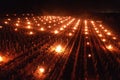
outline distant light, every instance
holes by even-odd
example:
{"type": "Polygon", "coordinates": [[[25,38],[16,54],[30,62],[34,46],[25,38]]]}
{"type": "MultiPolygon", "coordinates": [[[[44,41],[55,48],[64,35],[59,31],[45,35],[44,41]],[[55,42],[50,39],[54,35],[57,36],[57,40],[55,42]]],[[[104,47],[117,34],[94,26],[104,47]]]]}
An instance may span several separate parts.
{"type": "Polygon", "coordinates": [[[3,23],[8,24],[8,22],[6,21],[3,23]]]}
{"type": "Polygon", "coordinates": [[[14,25],[19,26],[19,24],[17,23],[14,25]]]}
{"type": "Polygon", "coordinates": [[[91,54],[88,54],[88,57],[91,58],[91,54]]]}
{"type": "Polygon", "coordinates": [[[48,28],[51,28],[51,26],[48,26],[48,28]]]}
{"type": "Polygon", "coordinates": [[[103,30],[106,32],[107,32],[107,29],[103,30]]]}
{"type": "Polygon", "coordinates": [[[29,34],[32,35],[33,33],[34,32],[30,31],[29,34]]]}
{"type": "Polygon", "coordinates": [[[63,29],[61,26],[60,30],[62,31],[63,29]]]}
{"type": "Polygon", "coordinates": [[[107,35],[111,35],[110,31],[109,33],[108,31],[107,35]]]}
{"type": "Polygon", "coordinates": [[[64,52],[63,51],[62,47],[63,46],[60,45],[56,46],[55,51],[58,53],[64,52]]]}
{"type": "Polygon", "coordinates": [[[105,40],[107,39],[102,39],[103,42],[107,41],[105,40]]]}
{"type": "Polygon", "coordinates": [[[28,22],[26,23],[30,25],[32,23],[28,22]]]}
{"type": "Polygon", "coordinates": [[[102,27],[101,23],[99,26],[102,27]]]}
{"type": "Polygon", "coordinates": [[[40,24],[37,24],[37,26],[40,26],[40,24]]]}
{"type": "Polygon", "coordinates": [[[0,62],[2,62],[3,61],[3,57],[1,55],[0,57],[0,62]]]}
{"type": "Polygon", "coordinates": [[[41,74],[45,72],[45,68],[41,67],[39,69],[39,73],[41,74]]]}
{"type": "Polygon", "coordinates": [[[97,35],[100,37],[102,37],[102,34],[97,35]]]}
{"type": "Polygon", "coordinates": [[[4,26],[0,26],[0,29],[4,28],[2,27],[4,26]]]}
{"type": "Polygon", "coordinates": [[[39,29],[42,31],[44,31],[44,28],[42,27],[39,29]]]}
{"type": "Polygon", "coordinates": [[[88,33],[89,32],[85,32],[86,36],[88,33]]]}
{"type": "Polygon", "coordinates": [[[113,48],[113,46],[112,45],[109,45],[108,44],[107,49],[112,50],[113,48]]]}
{"type": "Polygon", "coordinates": [[[31,29],[31,26],[29,25],[26,27],[29,29],[31,29]]]}
{"type": "Polygon", "coordinates": [[[72,33],[69,33],[69,36],[72,36],[72,33]]]}
{"type": "Polygon", "coordinates": [[[56,30],[53,32],[56,34],[60,33],[56,30]]]}
{"type": "Polygon", "coordinates": [[[18,29],[16,28],[13,30],[18,31],[18,29]]]}
{"type": "Polygon", "coordinates": [[[88,43],[87,41],[87,45],[90,45],[89,41],[88,43]]]}
{"type": "Polygon", "coordinates": [[[114,37],[112,38],[115,40],[118,38],[114,37]]]}

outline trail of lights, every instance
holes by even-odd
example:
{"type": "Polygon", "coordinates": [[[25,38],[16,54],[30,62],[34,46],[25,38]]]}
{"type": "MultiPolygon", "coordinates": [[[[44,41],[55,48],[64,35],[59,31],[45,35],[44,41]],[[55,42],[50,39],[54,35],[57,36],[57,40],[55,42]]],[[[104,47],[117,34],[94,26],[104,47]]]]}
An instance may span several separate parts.
{"type": "Polygon", "coordinates": [[[34,16],[34,14],[22,14],[22,18],[20,15],[18,18],[16,13],[13,18],[8,15],[2,21],[1,19],[0,30],[0,68],[1,68],[0,73],[0,78],[4,80],[8,80],[27,79],[30,77],[33,80],[85,80],[89,79],[94,80],[111,80],[113,79],[118,80],[120,72],[119,73],[120,67],[120,57],[119,59],[120,53],[120,42],[119,35],[116,35],[111,29],[100,22],[94,21],[96,20],[85,19],[81,19],[69,16],[34,16]]]}

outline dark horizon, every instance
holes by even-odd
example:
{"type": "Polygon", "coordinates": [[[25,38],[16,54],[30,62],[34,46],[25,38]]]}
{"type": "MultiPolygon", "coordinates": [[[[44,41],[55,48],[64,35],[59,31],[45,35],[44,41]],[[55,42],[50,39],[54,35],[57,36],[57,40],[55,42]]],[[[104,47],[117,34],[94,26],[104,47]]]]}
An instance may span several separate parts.
{"type": "Polygon", "coordinates": [[[78,12],[76,13],[87,12],[91,12],[106,13],[120,13],[119,0],[105,0],[107,1],[101,0],[85,0],[79,1],[75,0],[77,1],[71,0],[57,0],[59,1],[51,0],[35,0],[31,1],[29,0],[21,1],[15,0],[9,1],[5,1],[1,0],[0,3],[0,13],[13,13],[18,12],[16,13],[29,12],[50,12],[48,13],[55,12],[64,12],[62,11],[70,13],[78,12]]]}

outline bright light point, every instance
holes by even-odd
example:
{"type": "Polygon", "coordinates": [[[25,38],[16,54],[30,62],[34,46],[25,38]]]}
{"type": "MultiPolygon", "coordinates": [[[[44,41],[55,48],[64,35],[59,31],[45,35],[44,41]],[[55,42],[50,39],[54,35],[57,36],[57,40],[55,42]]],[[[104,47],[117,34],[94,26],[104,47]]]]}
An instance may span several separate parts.
{"type": "Polygon", "coordinates": [[[48,26],[48,28],[51,28],[51,26],[48,26]]]}
{"type": "Polygon", "coordinates": [[[108,31],[107,35],[111,35],[110,31],[109,33],[108,31]]]}
{"type": "Polygon", "coordinates": [[[30,31],[29,34],[32,35],[33,33],[34,32],[30,31]]]}
{"type": "Polygon", "coordinates": [[[30,29],[31,27],[32,26],[28,25],[27,28],[30,29]]]}
{"type": "Polygon", "coordinates": [[[112,38],[115,40],[118,38],[114,37],[112,38]]]}
{"type": "Polygon", "coordinates": [[[89,59],[91,56],[91,54],[88,54],[89,59]]]}
{"type": "Polygon", "coordinates": [[[60,33],[56,30],[53,32],[56,34],[60,33]]]}
{"type": "Polygon", "coordinates": [[[72,36],[72,33],[69,33],[69,36],[72,36]]]}
{"type": "Polygon", "coordinates": [[[44,73],[45,71],[46,70],[42,67],[40,68],[39,69],[39,73],[44,73]]]}
{"type": "Polygon", "coordinates": [[[66,25],[64,25],[64,28],[66,28],[66,25]]]}
{"type": "Polygon", "coordinates": [[[64,52],[63,51],[62,47],[63,46],[60,45],[56,46],[55,51],[58,53],[64,52]]]}
{"type": "Polygon", "coordinates": [[[113,48],[113,46],[112,45],[109,45],[108,44],[107,49],[112,50],[113,48]]]}
{"type": "Polygon", "coordinates": [[[42,28],[40,28],[41,31],[45,31],[44,30],[43,26],[42,28]]]}
{"type": "Polygon", "coordinates": [[[29,22],[27,22],[27,24],[32,24],[29,22]]]}
{"type": "Polygon", "coordinates": [[[0,56],[0,62],[4,61],[3,60],[2,56],[0,56]]]}
{"type": "Polygon", "coordinates": [[[19,24],[17,23],[14,25],[19,26],[19,24]]]}
{"type": "Polygon", "coordinates": [[[86,36],[88,33],[89,32],[85,32],[86,36]]]}
{"type": "Polygon", "coordinates": [[[99,31],[96,31],[96,33],[99,33],[99,31]]]}
{"type": "Polygon", "coordinates": [[[8,24],[8,22],[6,21],[3,23],[8,24]]]}
{"type": "Polygon", "coordinates": [[[13,30],[18,31],[18,29],[16,28],[13,30]]]}
{"type": "Polygon", "coordinates": [[[88,43],[87,41],[87,45],[90,45],[89,41],[88,43]]]}
{"type": "Polygon", "coordinates": [[[2,26],[0,26],[0,29],[4,27],[2,26]]]}
{"type": "Polygon", "coordinates": [[[40,26],[40,24],[37,24],[37,26],[40,26]]]}
{"type": "Polygon", "coordinates": [[[107,32],[107,29],[103,30],[106,32],[107,32]]]}
{"type": "Polygon", "coordinates": [[[72,28],[75,30],[76,30],[76,27],[72,28]]]}
{"type": "Polygon", "coordinates": [[[107,39],[102,39],[103,42],[107,41],[105,40],[107,39]]]}
{"type": "Polygon", "coordinates": [[[60,28],[60,30],[63,30],[63,28],[60,28]]]}
{"type": "Polygon", "coordinates": [[[99,26],[102,27],[101,23],[99,26]]]}
{"type": "Polygon", "coordinates": [[[97,35],[100,37],[102,37],[102,34],[97,35]]]}

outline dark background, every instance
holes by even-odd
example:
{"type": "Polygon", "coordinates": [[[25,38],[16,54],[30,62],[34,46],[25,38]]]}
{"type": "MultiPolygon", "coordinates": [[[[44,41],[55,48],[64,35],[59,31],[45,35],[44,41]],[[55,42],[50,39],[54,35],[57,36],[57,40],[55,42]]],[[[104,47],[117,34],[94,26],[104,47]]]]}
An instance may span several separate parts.
{"type": "Polygon", "coordinates": [[[117,30],[116,31],[120,32],[120,23],[119,25],[120,17],[120,0],[0,0],[0,14],[13,13],[19,13],[17,14],[26,13],[33,13],[41,15],[67,15],[78,16],[82,16],[84,18],[90,18],[100,20],[102,20],[109,26],[115,27],[113,28],[117,30]]]}
{"type": "Polygon", "coordinates": [[[0,13],[11,12],[11,13],[18,12],[18,13],[23,12],[45,12],[43,11],[48,12],[58,12],[56,11],[62,12],[64,11],[65,12],[77,14],[77,13],[86,12],[92,12],[107,13],[119,13],[120,9],[120,1],[118,0],[0,0],[0,13]]]}

